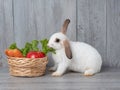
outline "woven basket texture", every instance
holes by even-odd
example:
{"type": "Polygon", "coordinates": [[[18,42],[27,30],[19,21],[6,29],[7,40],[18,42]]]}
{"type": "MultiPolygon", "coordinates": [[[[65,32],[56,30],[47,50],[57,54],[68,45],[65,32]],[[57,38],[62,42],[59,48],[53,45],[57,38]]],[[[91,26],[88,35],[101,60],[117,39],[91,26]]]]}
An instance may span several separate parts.
{"type": "Polygon", "coordinates": [[[6,57],[8,58],[9,70],[10,74],[13,76],[22,76],[29,77],[40,76],[44,75],[46,70],[46,66],[48,62],[47,57],[41,58],[24,58],[10,57],[6,57]]]}

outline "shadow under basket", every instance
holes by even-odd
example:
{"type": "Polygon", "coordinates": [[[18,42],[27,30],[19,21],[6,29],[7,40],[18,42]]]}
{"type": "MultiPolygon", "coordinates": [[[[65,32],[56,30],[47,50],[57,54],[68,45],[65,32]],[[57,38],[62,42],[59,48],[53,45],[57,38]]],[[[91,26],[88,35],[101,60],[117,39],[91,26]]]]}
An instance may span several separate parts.
{"type": "Polygon", "coordinates": [[[16,76],[29,77],[33,77],[40,76],[44,75],[46,70],[46,66],[48,62],[47,57],[41,58],[24,58],[10,57],[6,57],[8,58],[9,70],[9,71],[12,76],[16,76]]]}

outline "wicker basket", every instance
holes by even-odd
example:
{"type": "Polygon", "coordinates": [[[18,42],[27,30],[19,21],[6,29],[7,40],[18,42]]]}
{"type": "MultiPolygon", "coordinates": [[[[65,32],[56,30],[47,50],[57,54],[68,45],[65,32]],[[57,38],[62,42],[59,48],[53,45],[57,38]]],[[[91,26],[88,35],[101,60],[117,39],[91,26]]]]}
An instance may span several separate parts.
{"type": "Polygon", "coordinates": [[[45,74],[46,69],[46,65],[48,62],[47,57],[41,58],[22,58],[10,57],[6,57],[8,58],[9,70],[11,75],[14,76],[19,76],[30,77],[41,76],[45,74]]]}

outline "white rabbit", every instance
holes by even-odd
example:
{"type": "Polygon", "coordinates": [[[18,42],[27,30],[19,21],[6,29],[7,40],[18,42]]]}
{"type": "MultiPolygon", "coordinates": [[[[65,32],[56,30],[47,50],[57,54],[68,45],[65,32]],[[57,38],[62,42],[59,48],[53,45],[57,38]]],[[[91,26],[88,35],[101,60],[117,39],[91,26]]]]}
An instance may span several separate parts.
{"type": "Polygon", "coordinates": [[[52,73],[52,76],[60,76],[64,74],[66,70],[77,71],[75,72],[80,72],[84,73],[85,76],[90,76],[95,74],[96,73],[100,72],[102,64],[102,60],[101,56],[96,49],[89,45],[85,43],[81,42],[73,42],[68,39],[66,35],[67,28],[69,23],[70,23],[70,20],[68,19],[66,19],[61,30],[61,32],[53,34],[50,38],[49,43],[48,41],[48,46],[54,48],[56,50],[56,54],[52,54],[52,55],[54,62],[54,66],[49,69],[54,71],[56,71],[52,73]]]}

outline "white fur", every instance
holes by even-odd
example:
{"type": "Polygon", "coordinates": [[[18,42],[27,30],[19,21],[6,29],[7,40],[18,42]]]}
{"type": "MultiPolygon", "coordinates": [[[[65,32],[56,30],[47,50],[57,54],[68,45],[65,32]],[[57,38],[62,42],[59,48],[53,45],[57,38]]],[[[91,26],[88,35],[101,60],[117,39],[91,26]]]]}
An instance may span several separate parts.
{"type": "Polygon", "coordinates": [[[52,54],[52,55],[55,65],[49,69],[51,70],[55,70],[55,72],[51,75],[56,76],[60,76],[64,74],[66,70],[70,70],[78,72],[83,72],[85,76],[86,75],[92,75],[98,72],[100,72],[102,64],[102,60],[100,55],[96,49],[89,45],[83,42],[75,42],[69,41],[72,53],[72,59],[68,59],[65,53],[65,49],[63,45],[63,41],[67,39],[68,41],[68,39],[65,34],[59,33],[54,33],[56,34],[52,35],[49,41],[48,46],[52,47],[52,48],[56,49],[56,54],[52,54]],[[57,38],[58,38],[62,41],[60,43],[56,43],[55,40],[57,38]]]}

